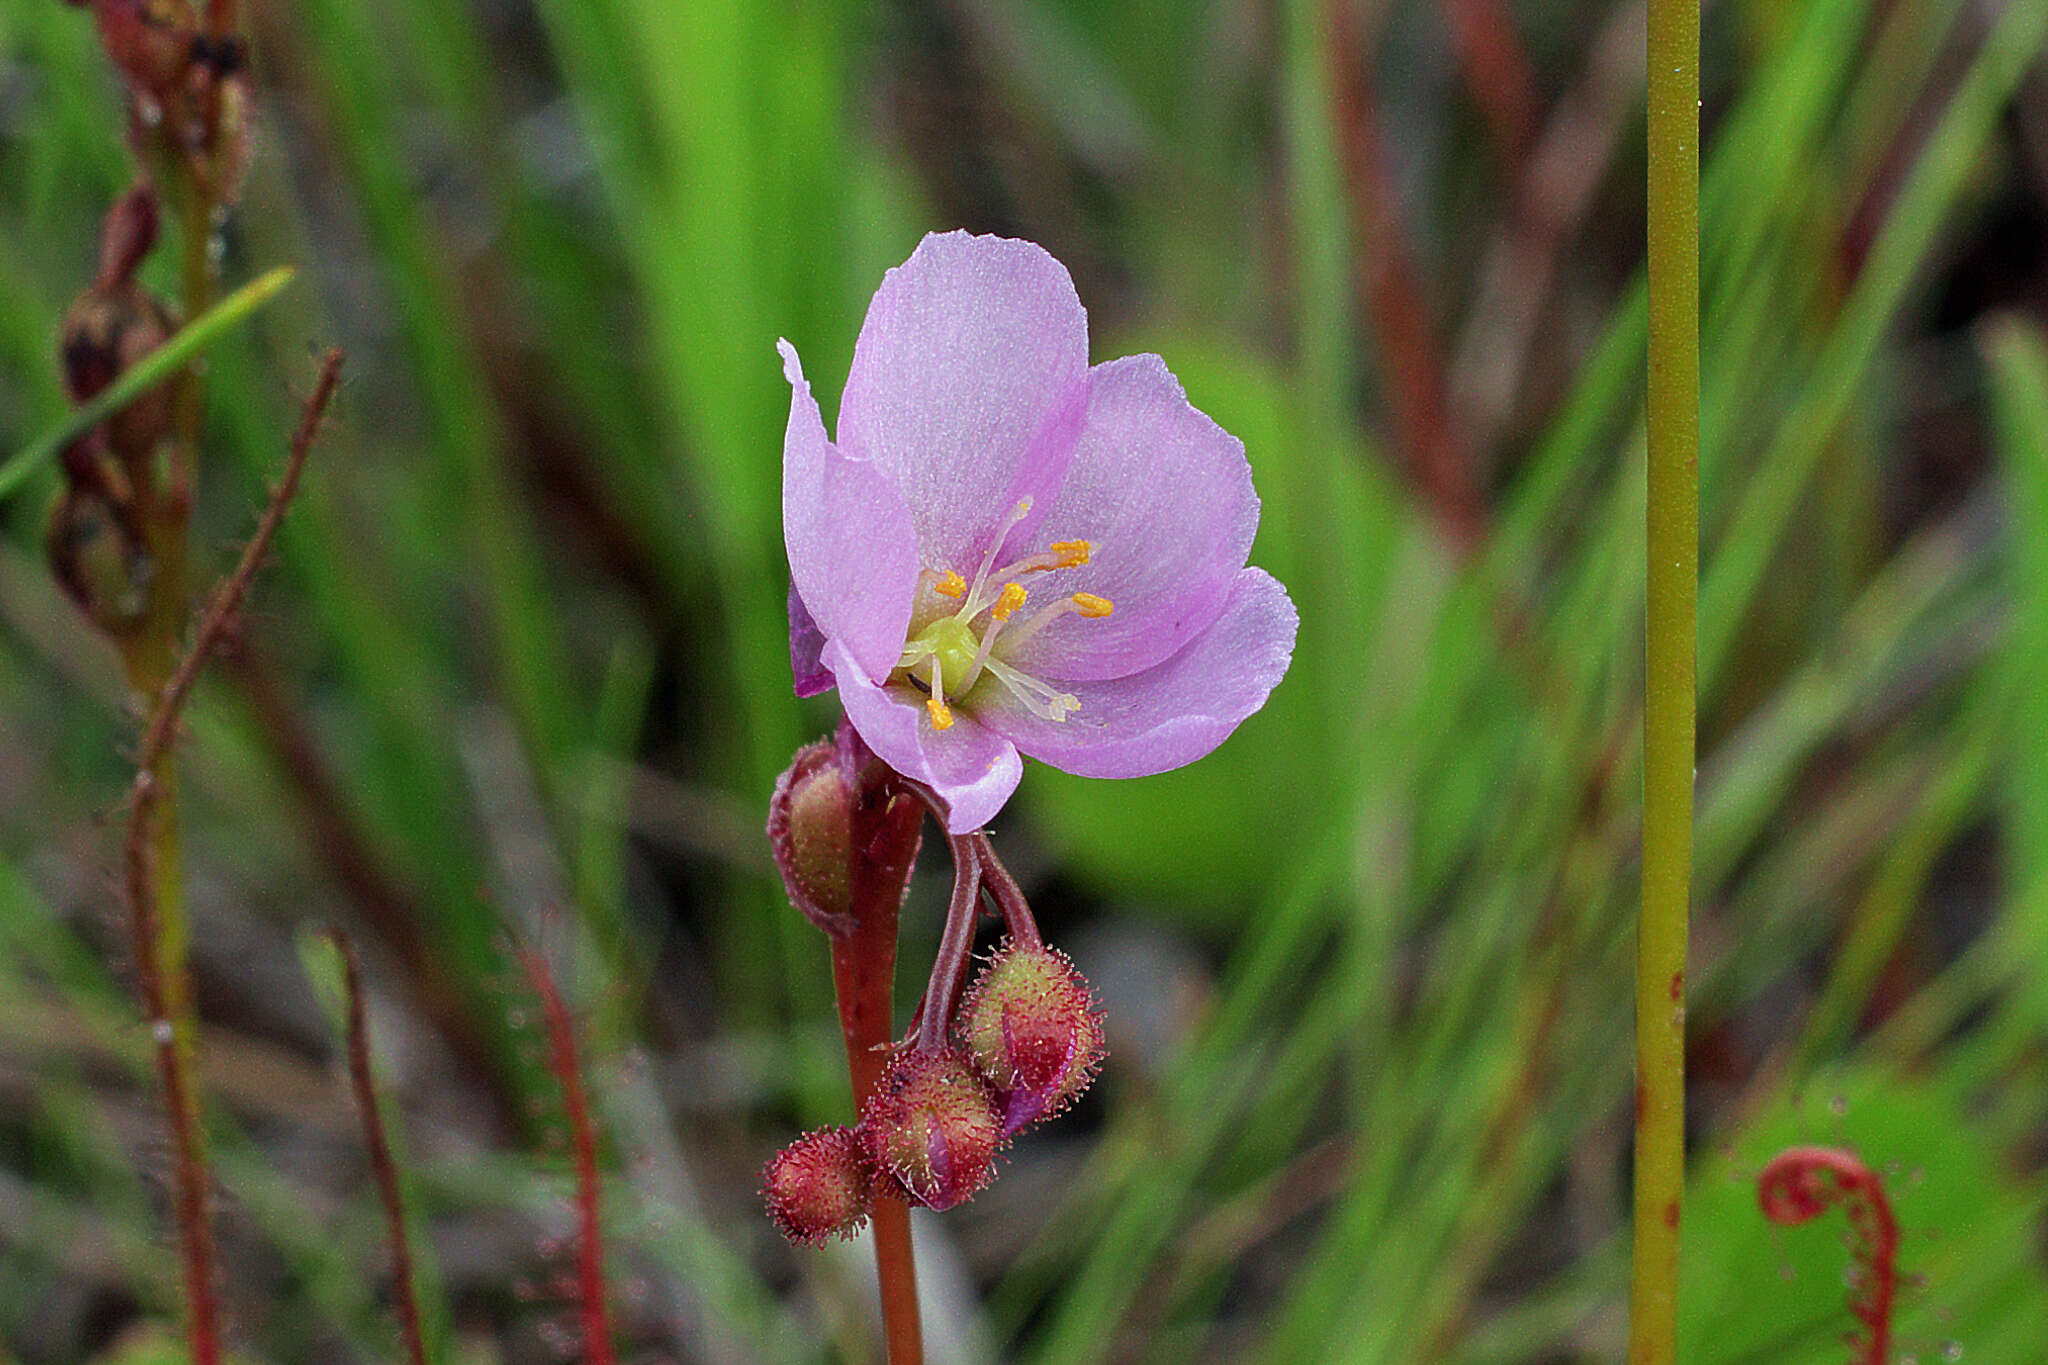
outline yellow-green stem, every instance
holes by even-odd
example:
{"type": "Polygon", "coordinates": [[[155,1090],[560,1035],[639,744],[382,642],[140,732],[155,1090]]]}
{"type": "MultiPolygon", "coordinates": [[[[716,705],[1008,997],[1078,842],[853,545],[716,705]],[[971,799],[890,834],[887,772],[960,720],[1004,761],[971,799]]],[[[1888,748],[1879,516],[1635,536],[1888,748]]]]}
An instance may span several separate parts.
{"type": "Polygon", "coordinates": [[[1638,933],[1635,1139],[1630,1337],[1630,1365],[1667,1365],[1675,1359],[1680,1230],[1684,1176],[1685,963],[1691,870],[1695,735],[1697,569],[1699,0],[1649,0],[1647,45],[1648,181],[1647,597],[1642,900],[1638,933]]]}
{"type": "MultiPolygon", "coordinates": [[[[152,952],[165,1018],[173,1029],[168,1065],[178,1073],[166,1086],[165,1104],[181,1110],[170,1115],[171,1130],[181,1145],[176,1179],[195,1188],[179,1192],[179,1233],[187,1264],[187,1309],[194,1357],[212,1358],[217,1351],[218,1325],[209,1279],[213,1276],[211,1230],[205,1225],[210,1169],[198,1091],[198,1024],[189,964],[190,931],[184,889],[178,774],[175,754],[167,745],[149,775],[154,790],[148,873],[155,901],[153,942],[140,948],[152,952]]],[[[130,683],[152,709],[173,673],[191,620],[188,596],[189,530],[193,480],[203,412],[197,361],[178,379],[174,432],[144,515],[155,567],[144,630],[125,658],[130,683]]],[[[213,273],[208,251],[213,206],[195,192],[183,212],[182,301],[186,320],[199,318],[212,303],[213,273]]]]}

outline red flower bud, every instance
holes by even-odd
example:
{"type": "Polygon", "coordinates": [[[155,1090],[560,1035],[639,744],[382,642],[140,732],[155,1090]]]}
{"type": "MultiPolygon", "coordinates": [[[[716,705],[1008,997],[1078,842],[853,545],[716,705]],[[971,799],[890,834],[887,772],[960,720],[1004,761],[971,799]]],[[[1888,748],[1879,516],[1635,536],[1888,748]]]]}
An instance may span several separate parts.
{"type": "Polygon", "coordinates": [[[853,1131],[842,1126],[808,1133],[774,1156],[763,1171],[763,1196],[773,1222],[786,1238],[799,1245],[819,1246],[835,1236],[848,1238],[860,1230],[868,1218],[873,1196],[874,1170],[853,1131]]]}
{"type": "Polygon", "coordinates": [[[1005,943],[978,978],[958,1017],[958,1030],[974,1064],[996,1090],[1006,1135],[1061,1111],[1089,1086],[1106,1050],[1103,1029],[1085,981],[1064,954],[1044,944],[1005,943]]]}
{"type": "Polygon", "coordinates": [[[912,1200],[939,1211],[955,1206],[986,1186],[993,1176],[993,1158],[1004,1137],[1000,1116],[987,1086],[966,1059],[957,1052],[910,1052],[895,1058],[865,1105],[857,1132],[867,1152],[882,1172],[899,1182],[912,1200]]]}

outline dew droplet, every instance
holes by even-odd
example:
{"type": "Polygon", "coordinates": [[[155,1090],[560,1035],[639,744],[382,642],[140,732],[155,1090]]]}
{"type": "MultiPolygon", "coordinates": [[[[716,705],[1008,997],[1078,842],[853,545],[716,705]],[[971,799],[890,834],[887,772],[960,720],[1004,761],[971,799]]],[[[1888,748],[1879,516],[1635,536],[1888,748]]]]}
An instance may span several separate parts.
{"type": "Polygon", "coordinates": [[[1963,1358],[1964,1352],[1963,1345],[1958,1341],[1951,1340],[1943,1343],[1940,1349],[1942,1358],[1945,1362],[1956,1362],[1963,1358]]]}
{"type": "Polygon", "coordinates": [[[151,1026],[151,1035],[156,1044],[160,1046],[170,1046],[175,1040],[175,1030],[173,1024],[167,1019],[156,1019],[151,1026]]]}

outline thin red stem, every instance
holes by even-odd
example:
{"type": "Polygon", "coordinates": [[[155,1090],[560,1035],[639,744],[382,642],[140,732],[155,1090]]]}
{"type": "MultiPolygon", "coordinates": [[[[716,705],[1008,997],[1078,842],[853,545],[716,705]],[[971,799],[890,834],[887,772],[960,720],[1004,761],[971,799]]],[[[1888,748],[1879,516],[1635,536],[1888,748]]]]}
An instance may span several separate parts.
{"type": "Polygon", "coordinates": [[[144,773],[152,772],[174,742],[176,726],[184,704],[204,664],[230,628],[294,496],[327,407],[338,384],[344,355],[338,347],[328,350],[292,441],[289,456],[278,484],[239,561],[209,602],[188,653],[161,689],[143,735],[137,756],[138,786],[144,773]]]}
{"type": "Polygon", "coordinates": [[[351,1084],[362,1122],[371,1167],[385,1216],[392,1255],[395,1305],[408,1360],[413,1365],[426,1365],[426,1354],[415,1287],[411,1247],[397,1167],[384,1125],[373,1068],[359,958],[352,942],[338,927],[327,931],[342,959],[346,1010],[346,1044],[351,1084]]]}
{"type": "Polygon", "coordinates": [[[973,835],[948,837],[955,868],[955,882],[919,1021],[916,1046],[920,1052],[935,1052],[944,1049],[972,955],[974,933],[978,917],[982,868],[973,835]]]}
{"type": "Polygon", "coordinates": [[[595,1130],[590,1114],[572,1020],[545,961],[538,953],[522,948],[519,956],[539,998],[549,1047],[549,1067],[562,1087],[565,1115],[569,1126],[576,1186],[578,1315],[584,1365],[613,1365],[614,1359],[608,1316],[608,1292],[604,1269],[595,1130]]]}
{"type": "Polygon", "coordinates": [[[1012,941],[1021,946],[1032,947],[1042,946],[1042,937],[1023,892],[1001,861],[986,833],[978,831],[968,837],[978,854],[983,880],[1004,918],[1006,929],[1012,941]]]}
{"type": "Polygon", "coordinates": [[[157,694],[138,748],[123,861],[133,950],[144,1012],[151,1032],[173,1152],[173,1197],[194,1365],[218,1365],[221,1346],[214,1243],[207,1207],[210,1179],[192,1070],[196,1045],[179,1034],[193,1025],[176,1000],[160,916],[154,855],[159,809],[166,785],[158,779],[175,745],[180,715],[203,666],[234,620],[292,499],[339,376],[341,351],[329,351],[293,439],[282,477],[236,567],[211,598],[189,650],[157,694]]]}
{"type": "Polygon", "coordinates": [[[1839,1149],[1803,1145],[1786,1150],[1770,1161],[1758,1177],[1758,1197],[1764,1216],[1775,1224],[1791,1226],[1807,1223],[1838,1204],[1847,1212],[1855,1239],[1852,1260],[1858,1272],[1853,1280],[1849,1308],[1865,1330],[1851,1341],[1850,1365],[1888,1365],[1892,1315],[1896,1299],[1899,1228],[1879,1176],[1855,1154],[1839,1149]]]}

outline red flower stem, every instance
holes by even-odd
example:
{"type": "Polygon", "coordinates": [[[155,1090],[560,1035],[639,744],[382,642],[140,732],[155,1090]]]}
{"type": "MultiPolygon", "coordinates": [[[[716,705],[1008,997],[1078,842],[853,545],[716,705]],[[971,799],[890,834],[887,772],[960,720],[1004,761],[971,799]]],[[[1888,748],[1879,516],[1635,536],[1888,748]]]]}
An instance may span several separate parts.
{"type": "Polygon", "coordinates": [[[1794,1226],[1806,1223],[1837,1204],[1845,1208],[1856,1240],[1851,1258],[1861,1273],[1853,1282],[1849,1308],[1865,1330],[1860,1338],[1852,1337],[1850,1365],[1888,1365],[1892,1314],[1896,1298],[1899,1228],[1879,1177],[1853,1153],[1837,1149],[1801,1145],[1782,1152],[1768,1163],[1758,1178],[1759,1203],[1766,1218],[1777,1225],[1794,1226]]]}
{"type": "Polygon", "coordinates": [[[182,711],[201,670],[236,617],[294,495],[327,406],[338,383],[342,353],[329,351],[292,440],[283,475],[235,568],[210,599],[187,653],[158,691],[138,748],[129,826],[123,856],[132,945],[143,1008],[151,1032],[173,1153],[173,1207],[178,1230],[193,1365],[217,1365],[220,1355],[219,1304],[214,1280],[215,1248],[207,1206],[210,1181],[196,1085],[196,1028],[183,980],[182,934],[169,943],[160,914],[160,872],[173,893],[178,888],[158,860],[176,807],[165,805],[169,768],[182,711]]]}
{"type": "Polygon", "coordinates": [[[955,1014],[971,957],[979,906],[982,866],[973,835],[949,836],[948,840],[955,867],[955,882],[940,943],[919,1020],[916,1048],[923,1053],[943,1050],[955,1014]]]}
{"type": "Polygon", "coordinates": [[[350,938],[337,927],[326,931],[341,957],[346,1011],[346,1046],[351,1084],[361,1118],[372,1171],[386,1219],[393,1264],[393,1293],[407,1358],[411,1365],[426,1365],[426,1353],[414,1285],[413,1262],[397,1168],[383,1120],[372,1063],[359,957],[350,938]]]}
{"type": "MultiPolygon", "coordinates": [[[[863,855],[851,859],[851,931],[830,936],[836,998],[856,1113],[864,1106],[887,1066],[891,1044],[898,915],[909,862],[915,859],[923,807],[914,797],[897,796],[879,811],[857,810],[854,825],[863,855]]],[[[902,1200],[878,1194],[871,1213],[884,1336],[889,1365],[921,1365],[923,1358],[920,1313],[908,1208],[902,1200]]]]}
{"type": "Polygon", "coordinates": [[[607,1312],[608,1293],[604,1271],[595,1134],[587,1100],[571,1018],[545,961],[536,952],[521,948],[522,963],[539,997],[549,1048],[549,1067],[562,1087],[565,1112],[570,1131],[576,1184],[578,1313],[582,1347],[580,1359],[587,1365],[613,1365],[614,1358],[607,1312]]]}
{"type": "Polygon", "coordinates": [[[980,859],[982,877],[1003,916],[1007,930],[1014,943],[1028,947],[1042,946],[1042,937],[1026,899],[1016,881],[1003,865],[986,833],[978,831],[968,836],[980,859]]]}

